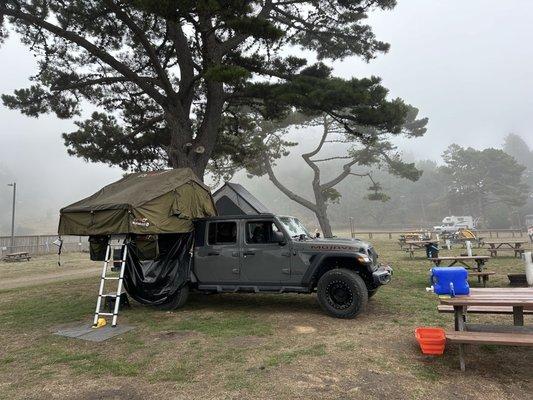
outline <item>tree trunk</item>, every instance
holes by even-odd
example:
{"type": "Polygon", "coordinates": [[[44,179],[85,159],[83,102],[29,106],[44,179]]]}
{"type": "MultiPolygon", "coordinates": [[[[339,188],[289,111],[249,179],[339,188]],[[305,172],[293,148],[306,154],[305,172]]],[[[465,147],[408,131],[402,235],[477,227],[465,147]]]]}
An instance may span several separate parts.
{"type": "Polygon", "coordinates": [[[327,203],[323,195],[318,179],[313,180],[313,188],[316,204],[315,214],[319,223],[320,227],[325,238],[329,238],[333,237],[332,230],[327,212],[327,203]]]}
{"type": "Polygon", "coordinates": [[[315,213],[324,237],[329,238],[333,237],[332,230],[327,213],[327,208],[323,208],[323,209],[318,208],[316,212],[315,213]]]}
{"type": "Polygon", "coordinates": [[[198,154],[193,144],[191,126],[185,121],[181,121],[173,114],[166,112],[165,118],[170,132],[170,143],[166,150],[168,158],[168,163],[171,168],[191,168],[196,175],[203,181],[205,172],[210,155],[206,153],[212,149],[204,149],[205,153],[198,154]]]}

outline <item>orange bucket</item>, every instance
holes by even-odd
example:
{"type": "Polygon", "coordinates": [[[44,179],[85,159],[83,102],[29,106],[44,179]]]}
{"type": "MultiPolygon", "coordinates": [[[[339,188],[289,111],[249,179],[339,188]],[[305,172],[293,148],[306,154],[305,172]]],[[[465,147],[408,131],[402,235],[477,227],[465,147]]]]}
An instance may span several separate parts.
{"type": "Polygon", "coordinates": [[[415,329],[415,336],[420,346],[422,353],[428,355],[442,355],[444,351],[445,347],[446,340],[445,331],[441,328],[424,327],[420,327],[415,329]]]}

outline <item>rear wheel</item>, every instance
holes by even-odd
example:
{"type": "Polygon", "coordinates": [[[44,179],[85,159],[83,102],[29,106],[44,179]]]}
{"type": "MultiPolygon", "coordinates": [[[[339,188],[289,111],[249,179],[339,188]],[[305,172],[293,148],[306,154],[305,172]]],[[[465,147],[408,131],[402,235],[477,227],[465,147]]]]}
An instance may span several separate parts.
{"type": "Polygon", "coordinates": [[[338,318],[354,318],[365,309],[368,301],[368,291],[365,283],[361,277],[353,271],[345,269],[334,269],[327,272],[320,278],[317,288],[317,295],[318,301],[323,310],[331,316],[338,318]]]}
{"type": "Polygon", "coordinates": [[[185,285],[177,292],[166,302],[156,307],[162,310],[172,310],[180,308],[185,304],[188,298],[189,292],[189,286],[185,285]]]}

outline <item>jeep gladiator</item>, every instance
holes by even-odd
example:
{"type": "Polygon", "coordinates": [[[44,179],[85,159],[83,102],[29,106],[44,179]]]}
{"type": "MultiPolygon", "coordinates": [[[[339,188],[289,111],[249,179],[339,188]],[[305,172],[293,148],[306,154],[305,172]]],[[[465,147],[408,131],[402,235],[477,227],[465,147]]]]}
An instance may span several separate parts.
{"type": "Polygon", "coordinates": [[[299,220],[293,217],[261,214],[257,215],[222,216],[196,220],[193,257],[189,282],[177,294],[170,307],[175,308],[184,305],[190,289],[208,293],[240,292],[259,293],[317,293],[318,302],[324,311],[331,316],[341,318],[353,318],[364,310],[369,297],[373,296],[381,285],[387,284],[391,280],[392,268],[378,264],[378,256],[371,244],[357,239],[323,239],[312,237],[299,220]]]}

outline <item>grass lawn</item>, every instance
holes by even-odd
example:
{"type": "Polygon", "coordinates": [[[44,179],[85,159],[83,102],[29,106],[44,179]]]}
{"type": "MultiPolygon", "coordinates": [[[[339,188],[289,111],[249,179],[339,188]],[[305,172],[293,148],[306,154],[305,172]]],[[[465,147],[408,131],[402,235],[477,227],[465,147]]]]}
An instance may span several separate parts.
{"type": "MultiPolygon", "coordinates": [[[[242,294],[210,295],[192,294],[185,308],[174,312],[159,311],[134,303],[119,316],[119,322],[133,324],[136,330],[102,343],[93,343],[51,335],[58,328],[82,322],[91,323],[99,279],[95,277],[0,291],[0,398],[13,399],[175,399],[317,398],[348,399],[530,399],[533,392],[533,349],[484,346],[470,348],[467,355],[467,372],[460,373],[456,346],[449,348],[443,357],[433,358],[422,356],[414,339],[413,328],[423,325],[453,327],[453,316],[436,313],[436,296],[425,292],[430,264],[422,258],[409,259],[394,240],[374,239],[373,243],[379,252],[381,260],[395,266],[394,282],[380,290],[370,302],[367,312],[354,320],[335,320],[322,313],[314,295],[258,295],[242,294]]],[[[507,286],[506,273],[523,271],[522,261],[508,256],[491,260],[486,268],[499,274],[491,278],[489,286],[507,286]]],[[[27,268],[26,275],[33,276],[41,273],[35,265],[50,263],[50,257],[36,257],[27,268]]],[[[512,324],[512,316],[473,316],[476,321],[496,321],[512,324]]],[[[25,268],[22,263],[15,266],[0,263],[0,268],[25,268]]],[[[526,324],[532,324],[533,318],[526,315],[526,324]]],[[[20,276],[12,270],[9,277],[20,276]]]]}

